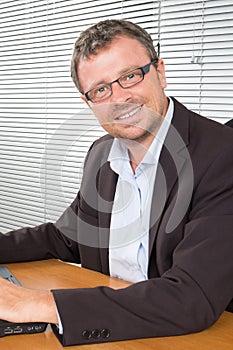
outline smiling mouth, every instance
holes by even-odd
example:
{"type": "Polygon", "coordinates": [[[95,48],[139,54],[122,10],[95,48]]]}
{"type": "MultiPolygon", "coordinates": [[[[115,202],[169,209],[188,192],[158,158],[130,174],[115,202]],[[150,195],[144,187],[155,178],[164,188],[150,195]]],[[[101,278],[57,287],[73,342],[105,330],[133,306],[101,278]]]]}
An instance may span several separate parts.
{"type": "Polygon", "coordinates": [[[138,107],[129,112],[126,113],[116,118],[116,120],[120,120],[120,121],[124,120],[133,116],[137,113],[142,109],[142,106],[138,106],[138,107]]]}

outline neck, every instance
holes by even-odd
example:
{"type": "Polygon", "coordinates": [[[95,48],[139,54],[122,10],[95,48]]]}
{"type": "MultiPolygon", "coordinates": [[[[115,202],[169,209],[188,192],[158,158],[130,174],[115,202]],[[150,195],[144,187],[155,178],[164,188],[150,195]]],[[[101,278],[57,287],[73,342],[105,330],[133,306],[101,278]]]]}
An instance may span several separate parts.
{"type": "Polygon", "coordinates": [[[155,136],[150,134],[150,137],[147,138],[146,141],[142,142],[139,140],[124,140],[124,142],[126,146],[128,149],[131,167],[132,167],[134,174],[136,171],[136,169],[139,164],[140,164],[148,150],[150,146],[153,141],[155,136]]]}

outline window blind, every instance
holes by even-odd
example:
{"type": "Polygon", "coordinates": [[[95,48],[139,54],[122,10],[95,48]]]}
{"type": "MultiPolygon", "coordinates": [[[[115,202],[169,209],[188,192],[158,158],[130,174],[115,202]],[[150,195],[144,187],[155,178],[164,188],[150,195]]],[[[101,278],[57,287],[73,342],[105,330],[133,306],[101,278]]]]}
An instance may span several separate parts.
{"type": "Polygon", "coordinates": [[[111,18],[126,18],[140,24],[148,30],[156,41],[157,37],[158,11],[158,1],[113,0],[109,1],[63,0],[4,1],[0,2],[0,144],[0,231],[5,232],[19,227],[32,226],[45,222],[56,220],[73,199],[80,185],[84,157],[92,141],[104,133],[95,119],[79,98],[78,93],[70,77],[70,61],[75,40],[81,31],[100,20],[111,18]]]}
{"type": "Polygon", "coordinates": [[[82,30],[99,21],[109,18],[122,18],[131,20],[148,30],[156,44],[160,41],[161,55],[165,62],[168,85],[165,93],[176,97],[188,107],[207,117],[212,118],[223,123],[232,118],[233,64],[233,51],[232,47],[233,31],[233,4],[231,0],[163,0],[159,1],[123,0],[111,0],[107,2],[102,0],[0,0],[0,187],[0,231],[5,232],[19,227],[36,225],[50,220],[55,221],[73,199],[80,186],[84,157],[92,141],[104,133],[90,112],[82,102],[70,77],[70,60],[75,40],[82,30]]]}
{"type": "Polygon", "coordinates": [[[161,55],[164,59],[166,66],[168,86],[167,94],[175,96],[189,108],[207,117],[214,119],[219,122],[224,123],[233,117],[232,110],[233,104],[232,100],[233,82],[233,50],[232,46],[233,38],[233,2],[230,0],[212,0],[194,1],[184,0],[178,2],[174,0],[163,0],[161,7],[161,18],[160,22],[161,28],[161,55]]]}

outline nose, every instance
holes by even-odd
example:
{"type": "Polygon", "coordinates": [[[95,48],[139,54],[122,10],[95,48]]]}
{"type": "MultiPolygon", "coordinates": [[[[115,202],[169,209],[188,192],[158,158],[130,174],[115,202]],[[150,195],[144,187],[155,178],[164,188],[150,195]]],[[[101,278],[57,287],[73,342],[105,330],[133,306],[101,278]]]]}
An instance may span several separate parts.
{"type": "Polygon", "coordinates": [[[127,89],[122,88],[118,82],[114,82],[112,85],[112,89],[111,102],[125,102],[129,100],[132,96],[130,89],[131,88],[127,89]]]}

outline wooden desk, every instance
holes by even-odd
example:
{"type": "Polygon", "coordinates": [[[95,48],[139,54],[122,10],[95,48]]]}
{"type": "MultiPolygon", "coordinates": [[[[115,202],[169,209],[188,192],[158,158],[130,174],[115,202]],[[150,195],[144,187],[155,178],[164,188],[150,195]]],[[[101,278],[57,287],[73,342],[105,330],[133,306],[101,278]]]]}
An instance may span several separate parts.
{"type": "MultiPolygon", "coordinates": [[[[27,263],[6,264],[21,282],[23,286],[30,288],[45,289],[88,287],[93,287],[99,285],[105,285],[114,288],[119,288],[126,287],[128,283],[117,280],[104,275],[55,260],[46,260],[27,263]]],[[[109,343],[105,343],[94,345],[83,345],[82,350],[146,350],[150,349],[163,350],[216,350],[233,350],[233,313],[224,312],[218,322],[207,330],[199,333],[184,336],[144,339],[109,343]]],[[[16,335],[0,338],[0,350],[59,350],[64,349],[55,336],[49,326],[45,332],[40,334],[24,335],[16,335]]],[[[68,350],[78,349],[78,346],[65,347],[68,350]]]]}

